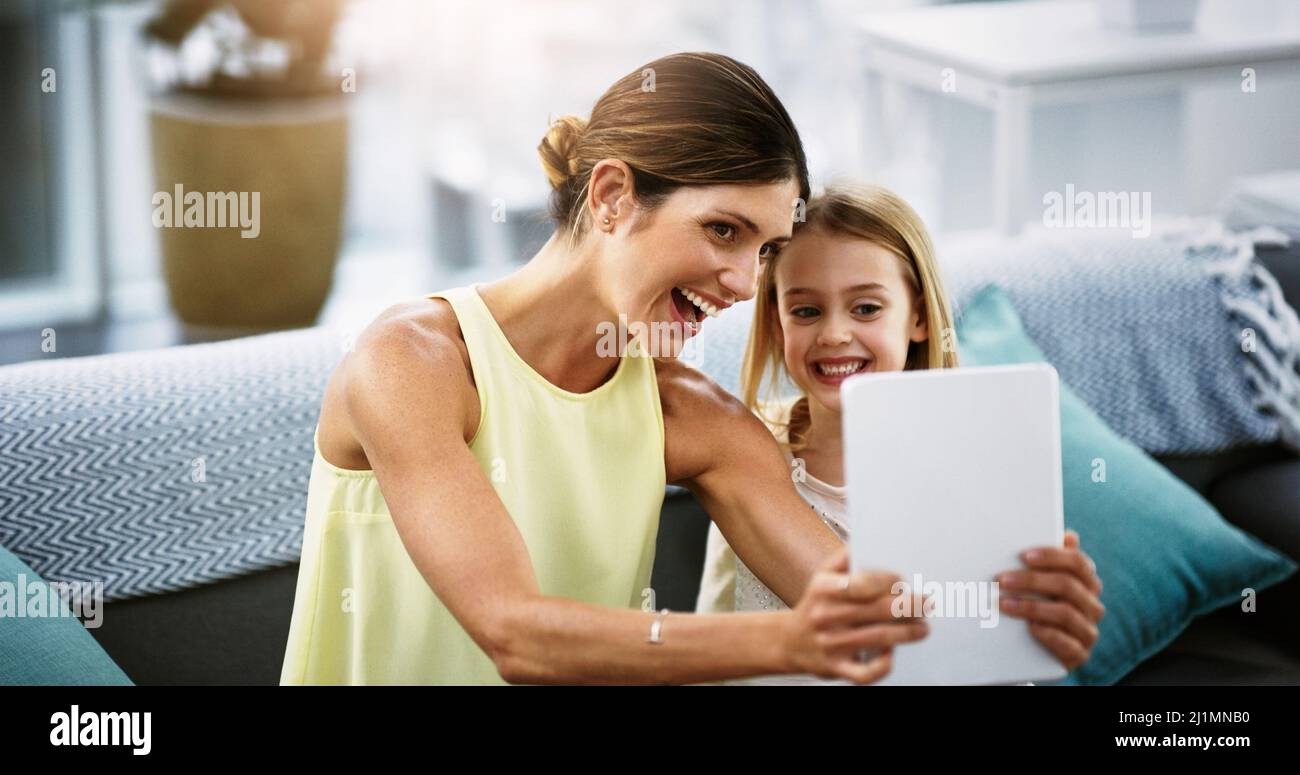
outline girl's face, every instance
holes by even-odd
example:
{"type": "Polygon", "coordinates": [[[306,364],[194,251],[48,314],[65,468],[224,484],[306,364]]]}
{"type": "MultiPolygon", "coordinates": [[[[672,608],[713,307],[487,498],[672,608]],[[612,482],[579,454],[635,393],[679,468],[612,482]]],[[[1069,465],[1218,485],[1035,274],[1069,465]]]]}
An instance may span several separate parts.
{"type": "Polygon", "coordinates": [[[825,233],[815,227],[802,233],[782,251],[775,273],[776,308],[779,319],[779,335],[787,370],[809,397],[833,412],[841,411],[840,384],[852,374],[870,371],[900,371],[905,367],[910,342],[924,342],[929,335],[920,300],[905,277],[902,259],[886,248],[863,239],[825,233]]]}
{"type": "Polygon", "coordinates": [[[738,301],[754,296],[760,259],[770,257],[789,240],[792,230],[792,203],[799,193],[796,181],[751,185],[685,186],[674,191],[662,204],[650,211],[633,212],[621,226],[621,239],[609,247],[610,288],[614,298],[607,300],[616,314],[626,314],[629,322],[638,321],[661,333],[657,337],[652,330],[651,355],[670,357],[678,354],[686,339],[695,335],[711,312],[726,314],[724,310],[738,301]]]}

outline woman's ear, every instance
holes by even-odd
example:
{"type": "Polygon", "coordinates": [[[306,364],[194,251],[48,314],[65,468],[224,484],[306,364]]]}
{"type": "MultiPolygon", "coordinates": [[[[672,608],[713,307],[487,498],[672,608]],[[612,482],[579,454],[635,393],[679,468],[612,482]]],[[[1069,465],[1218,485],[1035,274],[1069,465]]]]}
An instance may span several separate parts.
{"type": "Polygon", "coordinates": [[[629,204],[633,201],[635,192],[632,171],[626,163],[617,159],[605,159],[600,161],[593,167],[587,199],[588,212],[597,229],[611,232],[621,212],[626,217],[629,204]]]}

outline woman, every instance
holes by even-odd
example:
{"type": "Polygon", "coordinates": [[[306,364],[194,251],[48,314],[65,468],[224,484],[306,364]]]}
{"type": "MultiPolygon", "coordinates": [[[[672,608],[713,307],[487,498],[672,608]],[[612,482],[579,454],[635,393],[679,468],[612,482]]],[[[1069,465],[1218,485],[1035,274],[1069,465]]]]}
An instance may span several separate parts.
{"type": "Polygon", "coordinates": [[[754,294],[758,261],[790,238],[792,204],[808,197],[806,161],[797,132],[783,106],[754,70],[719,54],[679,54],[653,61],[614,84],[595,105],[589,121],[566,117],[553,125],[538,150],[551,184],[556,233],[527,265],[499,282],[437,294],[389,309],[367,328],[329,381],[318,427],[297,593],[282,683],[678,683],[780,673],[806,673],[868,683],[889,672],[892,646],[925,637],[925,621],[890,616],[892,574],[849,571],[840,540],[799,500],[776,442],[761,422],[708,379],[673,360],[604,352],[601,332],[622,319],[658,332],[638,342],[639,351],[670,355],[709,316],[754,294]],[[649,583],[664,482],[691,487],[744,563],[794,609],[771,614],[667,615],[637,608],[649,583]],[[880,651],[870,662],[854,659],[861,648],[880,651]]]}

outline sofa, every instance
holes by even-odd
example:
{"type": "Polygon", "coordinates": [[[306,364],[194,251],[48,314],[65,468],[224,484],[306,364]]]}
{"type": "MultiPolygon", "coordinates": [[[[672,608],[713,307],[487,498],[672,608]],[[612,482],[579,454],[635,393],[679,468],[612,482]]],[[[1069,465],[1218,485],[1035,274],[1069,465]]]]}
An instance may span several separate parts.
{"type": "MultiPolygon", "coordinates": [[[[337,347],[348,335],[316,330],[281,335],[273,352],[267,336],[139,354],[74,359],[0,369],[0,401],[11,399],[29,383],[40,383],[44,392],[34,404],[50,416],[36,432],[0,434],[0,445],[23,446],[23,457],[43,463],[78,454],[85,462],[71,466],[92,484],[102,476],[93,461],[131,459],[135,493],[105,507],[120,513],[124,502],[151,516],[141,522],[119,522],[101,533],[153,530],[162,535],[209,528],[223,514],[245,519],[239,530],[215,530],[201,542],[139,543],[129,554],[86,546],[83,539],[41,544],[37,540],[61,523],[54,516],[26,519],[34,502],[42,515],[75,515],[87,509],[88,490],[74,483],[40,480],[39,464],[29,473],[8,472],[9,513],[0,515],[0,543],[49,576],[49,569],[94,568],[112,580],[100,627],[88,631],[133,682],[144,685],[261,685],[278,683],[297,577],[291,521],[306,491],[302,439],[309,438],[329,358],[321,350],[337,347]],[[224,391],[182,396],[162,384],[162,374],[193,374],[207,368],[216,376],[194,380],[199,385],[221,382],[224,391]],[[239,450],[246,473],[223,467],[221,450],[239,450]],[[283,514],[280,529],[258,515],[268,503],[283,514]],[[120,408],[129,403],[133,419],[129,428],[122,424],[120,408]],[[182,466],[194,488],[177,484],[177,466],[182,466]],[[236,440],[232,416],[247,426],[236,440]],[[36,546],[61,546],[58,557],[36,546]],[[193,516],[189,522],[169,521],[174,514],[193,516]],[[257,363],[243,372],[229,364],[257,363]]],[[[1132,685],[1300,684],[1300,574],[1259,593],[1257,611],[1246,615],[1233,605],[1198,618],[1170,645],[1125,676],[1120,683],[1132,685]]],[[[1212,503],[1224,519],[1294,559],[1300,559],[1300,456],[1276,441],[1201,455],[1157,455],[1161,463],[1212,503]]],[[[670,487],[663,503],[653,577],[657,607],[692,611],[701,576],[709,518],[689,491],[670,487]]],[[[1293,306],[1300,300],[1300,251],[1295,246],[1259,252],[1293,306]]]]}

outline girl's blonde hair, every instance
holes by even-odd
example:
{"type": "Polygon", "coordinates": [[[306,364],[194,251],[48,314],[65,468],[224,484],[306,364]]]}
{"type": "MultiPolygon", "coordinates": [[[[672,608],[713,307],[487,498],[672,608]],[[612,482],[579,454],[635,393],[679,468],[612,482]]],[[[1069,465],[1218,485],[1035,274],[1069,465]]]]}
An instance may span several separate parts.
{"type": "MultiPolygon", "coordinates": [[[[803,223],[796,223],[795,234],[810,230],[865,240],[893,252],[902,262],[905,278],[922,301],[922,315],[928,326],[929,337],[924,342],[910,342],[904,370],[957,367],[958,363],[955,336],[948,300],[939,274],[930,237],[920,217],[901,197],[886,188],[854,183],[836,183],[808,202],[803,223]]],[[[804,447],[809,419],[808,398],[804,394],[793,405],[787,418],[764,415],[776,404],[783,379],[788,376],[777,335],[780,324],[776,296],[775,275],[779,254],[762,268],[753,321],[742,368],[741,387],[744,404],[774,427],[785,430],[786,443],[792,451],[804,447]],[[760,401],[759,392],[765,387],[765,395],[760,401]]]]}

